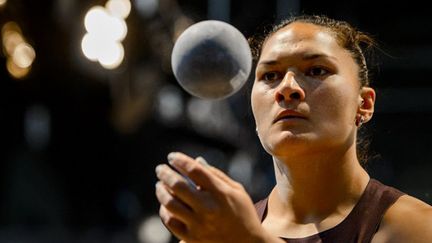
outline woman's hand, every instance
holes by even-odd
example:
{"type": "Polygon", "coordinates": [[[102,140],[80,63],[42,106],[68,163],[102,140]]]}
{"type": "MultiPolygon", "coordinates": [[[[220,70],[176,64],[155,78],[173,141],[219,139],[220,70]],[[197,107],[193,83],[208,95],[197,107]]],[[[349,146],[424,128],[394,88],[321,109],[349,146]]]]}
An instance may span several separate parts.
{"type": "Polygon", "coordinates": [[[213,167],[202,164],[184,154],[176,152],[168,155],[169,162],[180,174],[165,164],[156,166],[156,174],[160,181],[156,185],[156,195],[161,205],[159,213],[163,222],[170,231],[183,242],[191,243],[198,242],[223,242],[227,243],[256,242],[282,242],[279,238],[270,236],[262,227],[251,199],[241,184],[232,180],[221,171],[213,167]]]}

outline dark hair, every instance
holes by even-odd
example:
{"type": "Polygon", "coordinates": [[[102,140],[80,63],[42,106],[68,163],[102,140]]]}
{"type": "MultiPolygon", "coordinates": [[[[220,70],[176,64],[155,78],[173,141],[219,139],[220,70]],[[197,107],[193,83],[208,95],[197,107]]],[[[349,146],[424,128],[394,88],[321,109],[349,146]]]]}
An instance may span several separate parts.
{"type": "MultiPolygon", "coordinates": [[[[373,52],[377,44],[372,37],[364,32],[358,30],[347,22],[333,19],[320,15],[302,15],[298,16],[294,16],[288,19],[284,20],[279,24],[275,25],[269,29],[265,30],[263,34],[249,38],[250,45],[255,63],[259,60],[262,49],[266,42],[275,32],[292,23],[296,22],[309,23],[326,28],[335,38],[338,44],[345,49],[350,52],[353,58],[359,67],[359,71],[358,75],[361,87],[370,86],[370,73],[367,63],[374,57],[373,52]]],[[[370,156],[369,155],[368,150],[370,143],[370,139],[363,130],[357,139],[357,156],[363,166],[365,165],[370,156]]]]}

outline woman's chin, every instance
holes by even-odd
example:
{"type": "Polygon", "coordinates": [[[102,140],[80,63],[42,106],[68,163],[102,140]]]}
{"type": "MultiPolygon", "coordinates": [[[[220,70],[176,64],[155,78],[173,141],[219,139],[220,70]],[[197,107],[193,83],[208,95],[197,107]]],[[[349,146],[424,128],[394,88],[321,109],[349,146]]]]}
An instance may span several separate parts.
{"type": "Polygon", "coordinates": [[[279,136],[271,138],[268,143],[263,144],[264,149],[273,156],[282,156],[280,157],[292,156],[303,153],[305,151],[309,150],[309,146],[311,145],[311,138],[304,134],[294,134],[287,131],[282,133],[279,136]]]}

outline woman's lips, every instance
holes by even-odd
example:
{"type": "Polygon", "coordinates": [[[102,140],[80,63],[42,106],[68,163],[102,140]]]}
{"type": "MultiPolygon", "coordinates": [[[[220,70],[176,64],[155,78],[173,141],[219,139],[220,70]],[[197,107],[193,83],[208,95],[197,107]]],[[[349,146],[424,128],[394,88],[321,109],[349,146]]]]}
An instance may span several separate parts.
{"type": "Polygon", "coordinates": [[[306,119],[306,116],[301,113],[294,110],[285,110],[279,113],[278,114],[274,120],[273,123],[275,123],[279,121],[288,121],[294,119],[306,119]]]}

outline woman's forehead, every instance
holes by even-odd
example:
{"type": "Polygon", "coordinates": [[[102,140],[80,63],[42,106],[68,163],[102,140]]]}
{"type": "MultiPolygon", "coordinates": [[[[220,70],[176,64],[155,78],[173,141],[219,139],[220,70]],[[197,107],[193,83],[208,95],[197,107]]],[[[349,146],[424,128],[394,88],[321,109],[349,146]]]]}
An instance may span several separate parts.
{"type": "Polygon", "coordinates": [[[342,48],[339,46],[334,36],[327,28],[312,24],[295,22],[297,23],[292,23],[282,28],[276,32],[266,41],[261,54],[264,55],[282,51],[288,54],[291,52],[299,52],[303,51],[322,52],[328,53],[341,51],[342,48]]]}

